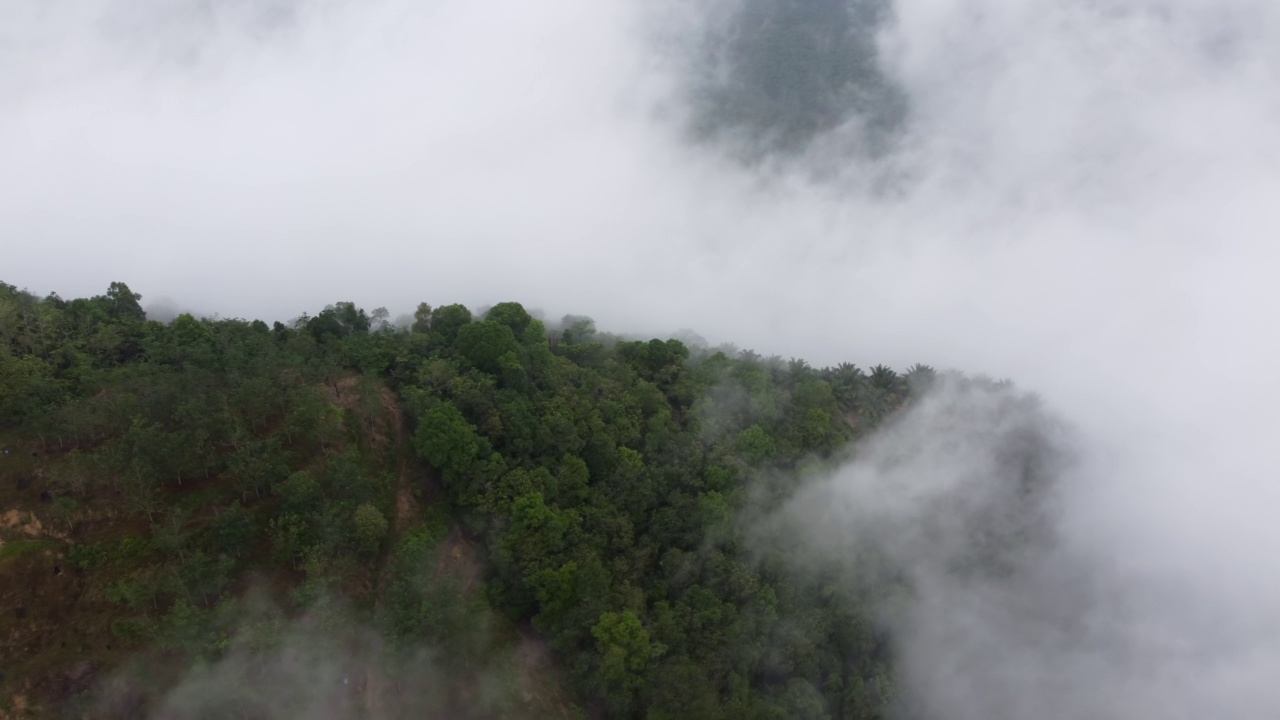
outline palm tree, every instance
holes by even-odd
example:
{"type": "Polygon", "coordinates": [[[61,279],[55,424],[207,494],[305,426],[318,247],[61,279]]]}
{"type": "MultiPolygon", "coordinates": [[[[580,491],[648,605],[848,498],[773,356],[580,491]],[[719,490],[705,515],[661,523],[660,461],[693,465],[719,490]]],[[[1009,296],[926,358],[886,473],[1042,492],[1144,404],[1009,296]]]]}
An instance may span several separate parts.
{"type": "Polygon", "coordinates": [[[866,377],[862,370],[852,363],[841,363],[832,370],[830,382],[834,396],[841,409],[847,412],[852,410],[857,402],[863,386],[866,382],[866,377]]]}
{"type": "Polygon", "coordinates": [[[785,385],[786,377],[786,365],[781,356],[775,354],[764,358],[763,363],[767,370],[769,371],[772,382],[776,385],[785,385]]]}
{"type": "Polygon", "coordinates": [[[906,380],[909,392],[913,395],[918,395],[924,393],[934,385],[937,379],[937,373],[932,367],[918,363],[909,368],[906,374],[906,380]]]}
{"type": "Polygon", "coordinates": [[[788,379],[792,385],[796,384],[800,381],[812,375],[815,371],[805,360],[792,357],[787,363],[787,373],[788,379]]]}
{"type": "Polygon", "coordinates": [[[901,405],[898,396],[894,393],[872,384],[867,384],[862,394],[859,398],[858,409],[858,416],[864,426],[872,428],[901,405]]]}
{"type": "Polygon", "coordinates": [[[851,382],[855,383],[860,381],[865,375],[862,370],[852,363],[842,362],[834,370],[835,376],[843,381],[851,382]]]}
{"type": "Polygon", "coordinates": [[[883,365],[877,365],[872,368],[869,378],[872,385],[887,392],[896,393],[902,389],[903,385],[903,379],[894,371],[888,367],[883,365]]]}

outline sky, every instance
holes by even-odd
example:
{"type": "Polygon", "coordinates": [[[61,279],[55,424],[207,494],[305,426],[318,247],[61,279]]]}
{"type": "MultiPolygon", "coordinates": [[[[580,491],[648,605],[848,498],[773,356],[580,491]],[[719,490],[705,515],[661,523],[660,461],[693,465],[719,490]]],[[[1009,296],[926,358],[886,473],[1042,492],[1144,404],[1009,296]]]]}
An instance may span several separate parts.
{"type": "MultiPolygon", "coordinates": [[[[1099,652],[1018,654],[1047,678],[1036,690],[1065,718],[1099,672],[1122,673],[1108,707],[1115,717],[1261,717],[1280,704],[1280,571],[1274,439],[1278,434],[1274,272],[1280,213],[1280,6],[1266,0],[927,0],[563,1],[550,7],[510,0],[315,0],[235,1],[15,0],[0,5],[0,279],[41,294],[92,295],[119,279],[145,298],[206,314],[287,319],[342,299],[408,313],[421,301],[481,306],[514,299],[549,315],[590,314],[606,330],[659,334],[689,328],[710,340],[812,361],[932,365],[1013,378],[1077,430],[1081,447],[1060,520],[1064,552],[1090,576],[1108,577],[1113,640],[1099,652]]],[[[983,631],[1003,620],[971,614],[983,631]]],[[[1020,716],[1013,703],[986,716],[1020,716]]]]}

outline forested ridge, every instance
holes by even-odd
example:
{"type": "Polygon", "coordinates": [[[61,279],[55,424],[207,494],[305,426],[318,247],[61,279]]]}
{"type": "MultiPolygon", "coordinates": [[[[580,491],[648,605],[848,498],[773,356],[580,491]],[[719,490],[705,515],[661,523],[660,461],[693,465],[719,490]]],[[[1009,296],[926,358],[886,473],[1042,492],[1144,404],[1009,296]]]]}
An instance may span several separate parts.
{"type": "Polygon", "coordinates": [[[461,305],[421,306],[403,325],[343,302],[288,324],[180,315],[166,323],[149,320],[133,290],[115,282],[102,296],[69,300],[0,287],[0,594],[0,717],[303,717],[317,709],[348,717],[883,718],[895,702],[890,644],[863,594],[893,591],[842,581],[836,569],[794,573],[781,537],[750,538],[749,508],[777,506],[802,480],[845,458],[851,445],[938,380],[931,368],[829,367],[665,339],[638,341],[602,332],[586,317],[567,317],[550,327],[515,302],[501,303],[477,315],[461,305]]]}

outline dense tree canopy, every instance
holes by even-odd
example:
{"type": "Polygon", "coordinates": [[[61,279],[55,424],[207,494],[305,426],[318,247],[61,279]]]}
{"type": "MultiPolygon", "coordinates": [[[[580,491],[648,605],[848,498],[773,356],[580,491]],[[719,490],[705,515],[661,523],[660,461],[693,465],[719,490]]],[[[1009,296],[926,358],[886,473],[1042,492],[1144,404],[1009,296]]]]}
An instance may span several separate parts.
{"type": "MultiPolygon", "coordinates": [[[[147,320],[136,292],[113,282],[104,296],[66,301],[0,286],[0,429],[6,442],[37,452],[22,472],[35,472],[58,503],[37,510],[68,531],[50,540],[84,578],[83,611],[105,619],[119,648],[162,647],[187,659],[221,657],[249,576],[268,577],[296,614],[335,594],[352,600],[356,617],[377,627],[393,647],[435,646],[460,659],[455,672],[488,666],[502,642],[479,637],[496,619],[549,645],[570,703],[584,713],[619,718],[884,718],[894,695],[886,639],[856,592],[831,592],[836,576],[793,573],[779,553],[752,540],[740,518],[750,503],[786,498],[806,470],[842,458],[849,444],[936,381],[931,368],[822,367],[726,349],[691,347],[675,339],[632,340],[601,333],[588,318],[570,317],[551,330],[514,301],[496,305],[480,318],[461,305],[421,306],[403,330],[344,301],[289,325],[180,315],[167,324],[147,320]],[[441,571],[475,555],[473,574],[441,571]]],[[[91,687],[67,693],[30,681],[49,703],[89,702],[91,687]]],[[[499,707],[469,706],[470,717],[499,717],[521,703],[499,707]]],[[[105,663],[124,661],[114,649],[105,663]]]]}

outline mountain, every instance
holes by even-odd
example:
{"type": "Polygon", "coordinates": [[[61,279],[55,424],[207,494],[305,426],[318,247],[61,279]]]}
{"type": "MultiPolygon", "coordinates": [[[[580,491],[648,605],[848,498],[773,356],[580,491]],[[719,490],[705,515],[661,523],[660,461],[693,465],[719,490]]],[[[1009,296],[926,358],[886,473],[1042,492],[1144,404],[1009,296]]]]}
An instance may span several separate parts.
{"type": "Polygon", "coordinates": [[[103,296],[67,300],[0,288],[0,717],[868,718],[883,718],[895,702],[893,654],[878,602],[907,589],[902,577],[870,561],[797,571],[786,534],[757,532],[760,516],[848,458],[858,442],[945,377],[922,365],[902,375],[884,366],[813,368],[805,362],[661,339],[638,341],[598,331],[590,318],[572,316],[550,326],[511,301],[477,316],[461,305],[421,306],[403,328],[345,301],[287,324],[180,315],[166,323],[149,320],[131,288],[114,282],[103,296]]]}

